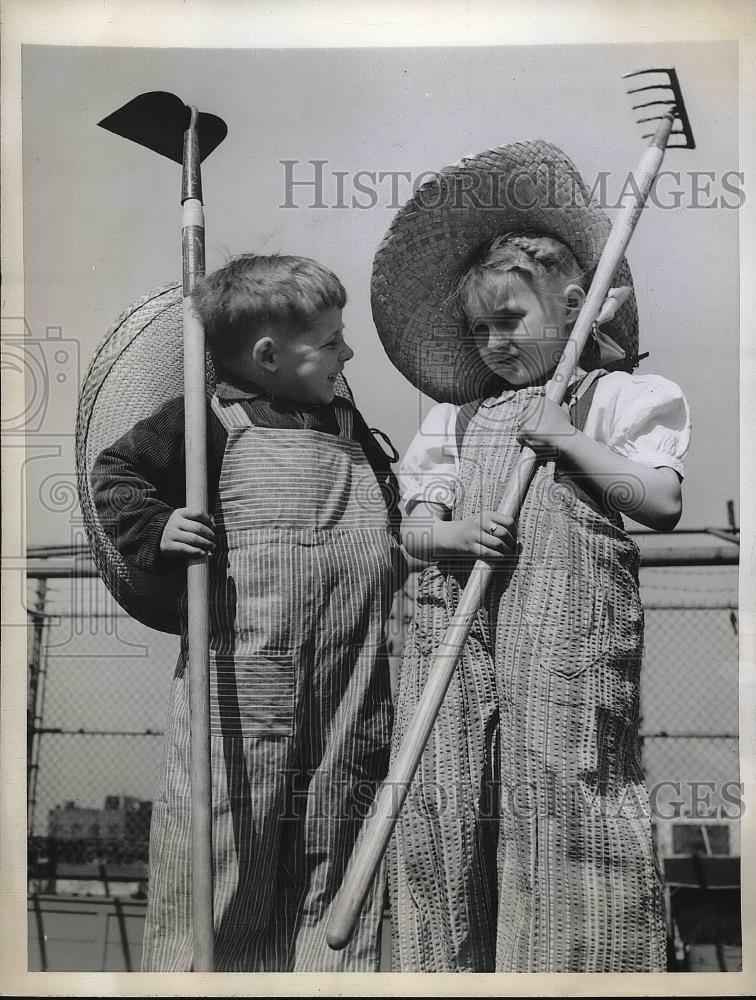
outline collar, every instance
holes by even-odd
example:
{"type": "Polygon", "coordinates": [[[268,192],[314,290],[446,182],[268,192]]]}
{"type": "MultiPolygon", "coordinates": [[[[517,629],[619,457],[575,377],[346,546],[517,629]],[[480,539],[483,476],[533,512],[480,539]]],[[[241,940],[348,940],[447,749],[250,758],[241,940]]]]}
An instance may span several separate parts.
{"type": "MultiPolygon", "coordinates": [[[[262,399],[291,410],[300,412],[304,410],[308,411],[321,408],[321,404],[317,404],[301,407],[291,402],[275,397],[268,389],[242,377],[226,368],[218,361],[214,360],[216,375],[215,393],[220,400],[233,401],[262,399]]],[[[352,400],[337,391],[333,402],[352,407],[354,406],[352,400]]]]}
{"type": "Polygon", "coordinates": [[[262,387],[237,375],[226,368],[215,359],[214,363],[217,377],[215,392],[220,399],[227,400],[249,400],[262,397],[268,399],[272,398],[270,393],[262,387]]]}

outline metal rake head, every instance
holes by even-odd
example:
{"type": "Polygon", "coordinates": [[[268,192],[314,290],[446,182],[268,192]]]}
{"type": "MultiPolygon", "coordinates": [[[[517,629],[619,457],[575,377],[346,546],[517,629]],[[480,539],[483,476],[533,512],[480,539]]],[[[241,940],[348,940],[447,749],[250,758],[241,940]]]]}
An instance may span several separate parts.
{"type": "MultiPolygon", "coordinates": [[[[681,136],[684,141],[667,143],[669,147],[695,149],[695,142],[682,95],[676,71],[672,66],[668,68],[651,68],[623,74],[623,79],[650,74],[663,74],[665,78],[647,85],[629,89],[628,94],[635,94],[650,91],[671,92],[670,96],[657,95],[657,99],[634,105],[632,110],[637,110],[659,106],[665,106],[665,111],[657,115],[652,115],[638,119],[638,123],[655,122],[664,117],[665,113],[674,115],[680,126],[672,129],[671,136],[681,136]]],[[[642,138],[650,138],[654,133],[648,133],[642,138]]]]}

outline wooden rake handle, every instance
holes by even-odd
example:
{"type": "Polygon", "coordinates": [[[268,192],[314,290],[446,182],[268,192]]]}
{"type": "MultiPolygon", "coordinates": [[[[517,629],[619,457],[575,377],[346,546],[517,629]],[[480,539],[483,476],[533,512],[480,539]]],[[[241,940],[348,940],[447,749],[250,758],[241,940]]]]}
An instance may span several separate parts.
{"type": "MultiPolygon", "coordinates": [[[[382,859],[459,660],[476,614],[482,605],[493,570],[484,560],[477,560],[462,594],[459,605],[436,655],[431,672],[403,741],[373,804],[373,812],[354,851],[344,881],[333,906],[327,930],[327,942],[332,949],[342,949],[349,942],[366,897],[382,859]]],[[[613,226],[599,261],[591,286],[556,369],[546,388],[546,396],[560,405],[572,379],[594,322],[599,315],[615,272],[622,259],[663,158],[674,119],[671,114],[664,117],[639,163],[637,191],[631,203],[623,209],[613,226]]],[[[523,447],[515,470],[506,487],[499,509],[501,514],[516,520],[538,464],[536,454],[528,447],[523,447]]]]}

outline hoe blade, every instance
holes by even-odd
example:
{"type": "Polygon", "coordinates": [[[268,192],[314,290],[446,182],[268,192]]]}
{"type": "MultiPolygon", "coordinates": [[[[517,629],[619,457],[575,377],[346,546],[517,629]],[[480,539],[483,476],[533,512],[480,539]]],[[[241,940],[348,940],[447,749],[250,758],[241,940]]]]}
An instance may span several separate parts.
{"type": "MultiPolygon", "coordinates": [[[[177,96],[166,92],[156,91],[139,95],[99,122],[98,125],[122,137],[144,146],[182,165],[184,134],[189,124],[191,111],[177,96]]],[[[222,119],[214,115],[200,112],[198,116],[198,132],[200,160],[204,160],[226,137],[228,127],[222,119]]]]}

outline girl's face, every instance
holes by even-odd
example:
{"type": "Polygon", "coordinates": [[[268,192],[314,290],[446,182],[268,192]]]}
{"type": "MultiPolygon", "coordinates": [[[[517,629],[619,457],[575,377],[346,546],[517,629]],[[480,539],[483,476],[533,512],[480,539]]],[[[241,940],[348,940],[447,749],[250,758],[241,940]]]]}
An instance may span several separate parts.
{"type": "Polygon", "coordinates": [[[538,291],[523,277],[514,270],[502,275],[502,286],[495,309],[490,315],[478,316],[473,323],[473,333],[479,353],[484,363],[490,370],[513,386],[522,387],[540,382],[554,371],[569,336],[565,303],[559,291],[538,291]]]}

